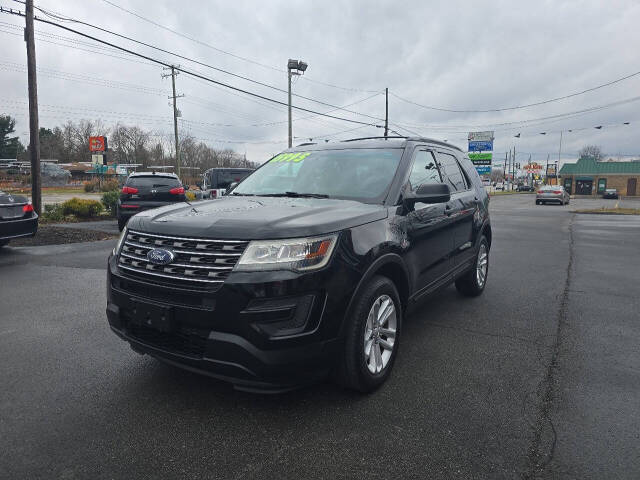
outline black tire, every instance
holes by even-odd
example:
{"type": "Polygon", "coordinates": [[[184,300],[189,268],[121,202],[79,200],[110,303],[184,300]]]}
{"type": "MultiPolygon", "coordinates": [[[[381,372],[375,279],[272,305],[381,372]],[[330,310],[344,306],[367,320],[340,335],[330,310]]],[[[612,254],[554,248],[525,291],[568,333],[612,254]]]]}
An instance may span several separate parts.
{"type": "Polygon", "coordinates": [[[536,200],[536,205],[541,205],[542,202],[538,200],[536,200]]]}
{"type": "Polygon", "coordinates": [[[122,231],[126,225],[127,223],[127,219],[119,218],[118,219],[118,227],[119,231],[122,231]]]}
{"type": "Polygon", "coordinates": [[[479,296],[484,291],[488,279],[490,251],[488,241],[483,235],[480,240],[473,268],[460,277],[454,282],[457,289],[462,295],[472,297],[479,296]],[[486,252],[486,267],[484,280],[480,283],[478,272],[478,265],[481,259],[481,255],[483,251],[486,252]]]}
{"type": "MultiPolygon", "coordinates": [[[[402,307],[396,287],[391,280],[383,276],[374,276],[358,294],[354,301],[350,312],[345,320],[344,341],[341,354],[336,367],[336,379],[338,383],[347,388],[366,393],[374,391],[386,381],[392,370],[398,350],[402,326],[402,307]],[[375,302],[383,296],[389,297],[393,303],[395,310],[396,327],[393,342],[393,347],[386,363],[379,372],[373,373],[369,370],[368,363],[365,359],[365,348],[364,339],[368,316],[375,302]]],[[[387,336],[385,341],[391,339],[387,336]]]]}

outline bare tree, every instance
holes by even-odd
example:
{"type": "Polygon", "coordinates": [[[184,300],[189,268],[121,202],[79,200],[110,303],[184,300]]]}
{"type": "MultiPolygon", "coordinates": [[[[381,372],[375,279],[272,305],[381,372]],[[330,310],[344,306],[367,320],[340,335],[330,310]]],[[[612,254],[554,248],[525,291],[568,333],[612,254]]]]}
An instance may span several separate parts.
{"type": "Polygon", "coordinates": [[[604,156],[601,147],[596,145],[588,145],[584,147],[579,151],[579,158],[587,157],[595,159],[596,161],[600,161],[604,156]]]}

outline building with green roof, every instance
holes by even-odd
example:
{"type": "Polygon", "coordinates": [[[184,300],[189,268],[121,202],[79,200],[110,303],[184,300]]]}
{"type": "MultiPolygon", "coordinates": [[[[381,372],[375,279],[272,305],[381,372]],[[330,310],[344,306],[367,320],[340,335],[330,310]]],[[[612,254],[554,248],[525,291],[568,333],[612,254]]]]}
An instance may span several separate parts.
{"type": "Polygon", "coordinates": [[[590,157],[582,157],[575,163],[565,163],[560,170],[559,175],[561,183],[569,193],[577,195],[598,195],[603,193],[605,189],[615,188],[621,196],[635,196],[640,195],[639,182],[640,184],[640,161],[598,161],[590,157]]]}

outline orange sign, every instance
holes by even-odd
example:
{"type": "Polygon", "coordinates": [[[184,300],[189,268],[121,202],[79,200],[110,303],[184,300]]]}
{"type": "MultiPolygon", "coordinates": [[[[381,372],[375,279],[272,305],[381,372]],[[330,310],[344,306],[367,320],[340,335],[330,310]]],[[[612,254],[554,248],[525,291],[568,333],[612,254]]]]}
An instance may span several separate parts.
{"type": "Polygon", "coordinates": [[[89,142],[89,147],[91,152],[104,152],[106,148],[106,137],[102,136],[93,136],[95,137],[90,137],[89,142]]]}

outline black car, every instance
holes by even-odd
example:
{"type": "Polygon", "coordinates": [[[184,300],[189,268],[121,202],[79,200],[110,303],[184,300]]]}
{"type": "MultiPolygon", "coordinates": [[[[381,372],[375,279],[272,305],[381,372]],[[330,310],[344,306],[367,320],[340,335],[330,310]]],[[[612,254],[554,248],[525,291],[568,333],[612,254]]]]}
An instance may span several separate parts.
{"type": "Polygon", "coordinates": [[[0,247],[5,246],[10,240],[14,238],[35,236],[38,226],[38,216],[34,210],[32,205],[26,197],[4,193],[0,190],[0,247]]]}
{"type": "Polygon", "coordinates": [[[516,189],[516,191],[521,192],[534,192],[535,190],[533,186],[525,185],[518,185],[516,189]]]}
{"type": "Polygon", "coordinates": [[[179,179],[175,174],[169,173],[142,172],[131,174],[127,179],[121,191],[117,207],[118,229],[123,229],[130,217],[142,211],[179,202],[186,201],[185,190],[179,179]]]}
{"type": "Polygon", "coordinates": [[[613,188],[611,189],[605,189],[605,190],[602,195],[602,198],[607,199],[618,199],[619,197],[617,190],[618,189],[613,188]]]}
{"type": "Polygon", "coordinates": [[[241,181],[256,169],[250,168],[231,168],[215,167],[207,170],[203,175],[202,192],[203,190],[203,198],[217,198],[223,196],[232,185],[241,181]]]}
{"type": "Polygon", "coordinates": [[[488,196],[473,165],[461,150],[448,144],[425,138],[364,139],[294,148],[272,158],[243,181],[228,196],[192,205],[174,205],[139,214],[131,219],[108,260],[107,317],[112,330],[137,351],[181,367],[232,382],[237,388],[279,391],[318,380],[330,373],[344,386],[365,392],[375,389],[389,376],[398,350],[405,310],[440,288],[453,283],[464,296],[478,296],[485,289],[492,235],[488,211],[488,196]]]}

